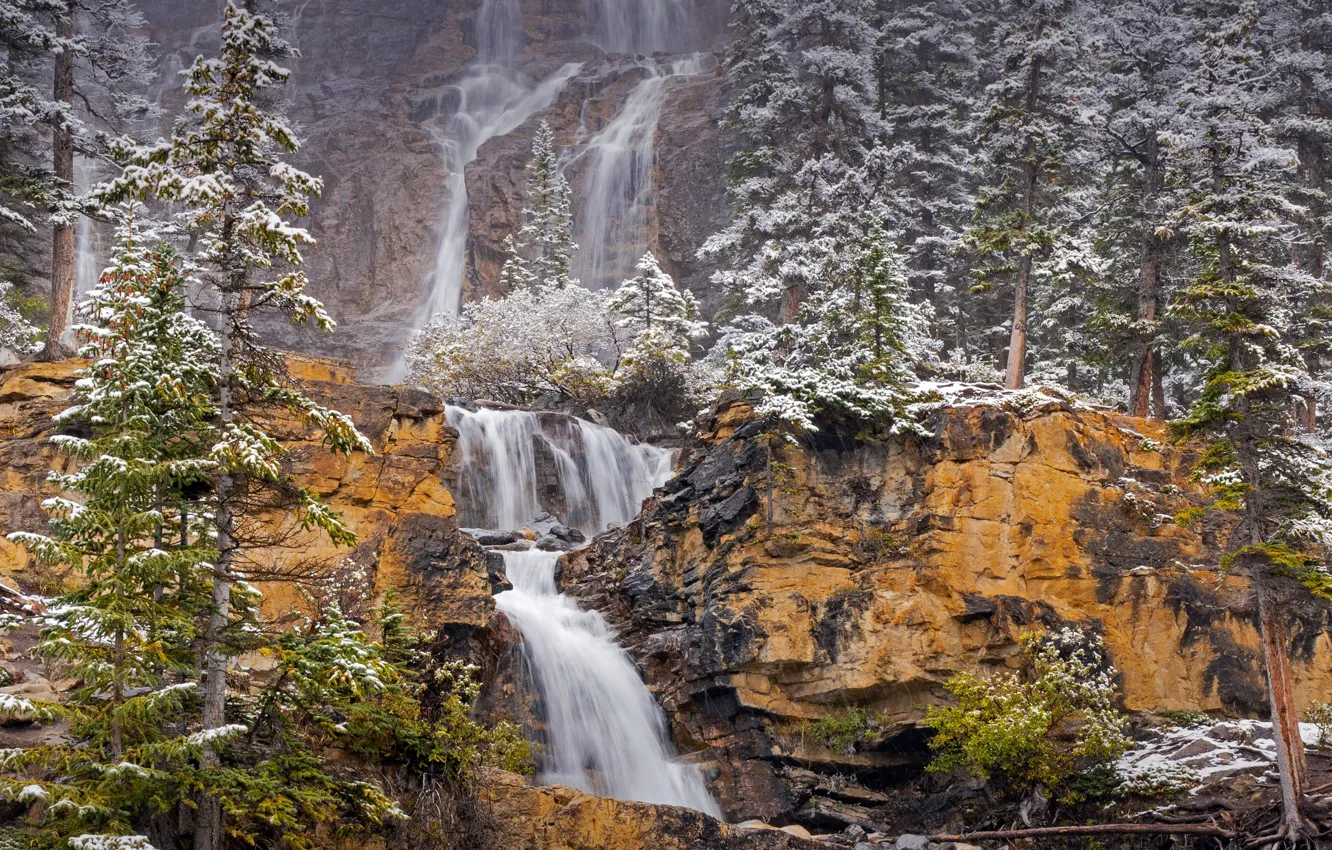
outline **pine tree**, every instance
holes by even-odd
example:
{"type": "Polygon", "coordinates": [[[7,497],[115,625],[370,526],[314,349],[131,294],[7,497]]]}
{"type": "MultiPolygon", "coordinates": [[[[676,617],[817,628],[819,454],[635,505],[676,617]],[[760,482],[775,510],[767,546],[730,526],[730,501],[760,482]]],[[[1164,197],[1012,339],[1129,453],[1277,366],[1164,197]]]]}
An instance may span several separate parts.
{"type": "Polygon", "coordinates": [[[1068,159],[1073,142],[1067,83],[1070,60],[1079,50],[1068,25],[1071,0],[1006,0],[995,5],[990,45],[994,48],[997,77],[986,89],[979,138],[985,150],[987,183],[981,192],[973,225],[966,235],[966,245],[986,259],[977,272],[979,290],[1005,284],[1012,288],[1013,304],[1005,379],[1007,388],[1023,387],[1027,368],[1028,328],[1037,263],[1061,248],[1066,236],[1068,159]]]}
{"type": "Polygon", "coordinates": [[[74,291],[75,227],[78,217],[91,212],[73,191],[75,152],[90,156],[105,153],[104,134],[124,132],[128,124],[154,114],[155,108],[141,93],[155,76],[155,64],[148,54],[149,40],[141,34],[148,24],[131,0],[43,0],[28,5],[54,36],[50,44],[54,85],[51,106],[43,119],[51,131],[52,175],[56,183],[49,201],[52,228],[51,317],[43,354],[48,359],[61,359],[71,353],[65,341],[74,291]]]}
{"type": "Polygon", "coordinates": [[[879,109],[888,133],[885,145],[903,158],[894,170],[892,213],[885,226],[898,232],[913,294],[934,307],[934,334],[946,350],[971,348],[974,342],[967,328],[984,321],[976,314],[978,300],[964,298],[969,256],[960,248],[974,208],[978,161],[973,138],[973,111],[984,64],[978,54],[974,21],[982,16],[981,4],[972,0],[892,0],[881,3],[877,59],[879,109]]]}
{"type": "MultiPolygon", "coordinates": [[[[196,617],[207,604],[205,573],[215,549],[205,521],[206,509],[191,496],[211,475],[207,454],[213,432],[212,387],[217,349],[214,333],[182,312],[191,270],[152,229],[143,227],[129,212],[123,220],[111,264],[81,309],[92,322],[77,329],[90,365],[79,373],[74,406],[55,417],[58,425],[87,423],[92,436],[59,435],[52,439],[79,464],[77,471],[50,475],[65,495],[48,501],[53,536],[17,533],[9,537],[29,546],[43,563],[72,571],[78,582],[52,605],[35,652],[79,684],[65,704],[21,709],[62,714],[70,723],[70,740],[7,751],[0,785],[6,798],[42,802],[41,814],[8,830],[19,846],[46,847],[51,837],[104,846],[132,846],[147,839],[135,832],[151,814],[177,806],[192,783],[193,766],[204,747],[203,739],[181,733],[196,703],[193,642],[196,617]]],[[[213,734],[232,737],[244,727],[222,727],[213,734]]]]}
{"type": "Polygon", "coordinates": [[[1212,508],[1235,512],[1239,525],[1227,561],[1250,576],[1257,596],[1287,839],[1296,842],[1309,833],[1302,811],[1306,771],[1293,698],[1284,631],[1277,615],[1273,574],[1298,577],[1319,595],[1332,596],[1332,580],[1306,553],[1307,545],[1332,543],[1332,464],[1320,447],[1297,437],[1296,399],[1315,385],[1290,337],[1294,307],[1308,298],[1313,279],[1290,268],[1288,245],[1298,232],[1289,196],[1297,160],[1293,151],[1276,143],[1270,121],[1281,95],[1264,49],[1262,8],[1257,3],[1203,0],[1195,12],[1197,54],[1180,90],[1181,122],[1167,137],[1171,164],[1189,195],[1173,215],[1172,225],[1189,238],[1197,274],[1180,293],[1173,313],[1193,329],[1186,342],[1209,364],[1203,390],[1186,417],[1173,425],[1180,436],[1202,438],[1209,444],[1197,471],[1214,489],[1212,508]]]}
{"type": "MultiPolygon", "coordinates": [[[[188,116],[176,125],[171,139],[149,145],[119,144],[115,151],[125,163],[124,173],[95,192],[97,199],[148,198],[181,205],[181,225],[197,242],[201,284],[219,323],[220,350],[216,374],[217,441],[211,450],[218,555],[212,573],[212,608],[202,636],[206,651],[203,724],[205,732],[227,727],[227,667],[246,643],[232,627],[232,590],[241,579],[245,522],[253,512],[289,495],[303,527],[323,529],[336,544],[349,544],[356,538],[325,505],[292,483],[281,468],[282,446],[264,428],[273,414],[294,416],[322,435],[326,446],[335,452],[372,451],[348,417],[316,404],[283,379],[281,357],[263,347],[250,317],[265,310],[331,330],[334,323],[317,300],[306,294],[301,248],[314,242],[305,230],[287,223],[283,215],[307,215],[309,197],[321,191],[322,181],[291,166],[280,157],[299,148],[295,133],[272,106],[267,91],[287,81],[289,72],[267,58],[284,46],[269,19],[228,4],[223,14],[221,56],[215,59],[199,58],[185,76],[188,116]]],[[[222,838],[222,807],[216,787],[200,801],[196,848],[216,850],[222,838]]],[[[206,749],[207,765],[219,764],[216,750],[206,749]]]]}
{"type": "Polygon", "coordinates": [[[577,247],[573,238],[572,196],[569,184],[560,172],[553,131],[543,119],[533,139],[532,158],[527,167],[527,201],[524,213],[524,225],[519,231],[518,242],[526,256],[526,269],[520,272],[517,266],[513,271],[514,283],[529,279],[544,286],[562,288],[574,282],[571,277],[572,260],[577,247]]]}
{"type": "Polygon", "coordinates": [[[698,307],[692,293],[678,289],[672,277],[662,269],[650,251],[640,259],[636,269],[638,275],[627,280],[611,295],[608,307],[620,325],[636,335],[631,342],[626,356],[627,364],[631,369],[641,362],[664,361],[682,364],[690,360],[690,348],[706,334],[708,325],[698,319],[698,307]]]}
{"type": "Polygon", "coordinates": [[[36,262],[32,255],[36,248],[32,243],[37,230],[34,212],[47,204],[54,187],[51,171],[41,166],[39,130],[52,108],[48,99],[33,83],[36,64],[50,52],[55,37],[53,31],[20,0],[0,0],[0,278],[22,286],[36,262]]]}

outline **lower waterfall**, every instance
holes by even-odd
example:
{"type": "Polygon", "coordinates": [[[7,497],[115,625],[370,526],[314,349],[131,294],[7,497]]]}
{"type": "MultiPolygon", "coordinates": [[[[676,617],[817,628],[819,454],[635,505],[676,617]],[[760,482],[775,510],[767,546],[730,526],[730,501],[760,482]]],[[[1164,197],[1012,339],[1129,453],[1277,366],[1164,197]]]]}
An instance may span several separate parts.
{"type": "MultiPolygon", "coordinates": [[[[511,590],[496,594],[496,605],[523,637],[523,650],[545,710],[546,736],[541,780],[619,799],[684,806],[722,818],[696,767],[677,762],[664,716],[627,653],[617,644],[613,633],[599,612],[582,610],[574,600],[558,591],[556,575],[561,552],[531,549],[502,551],[511,590]]],[[[632,443],[615,430],[576,418],[514,410],[466,409],[449,406],[446,418],[459,431],[457,496],[460,522],[516,531],[531,523],[537,514],[561,507],[561,519],[591,535],[633,518],[645,498],[671,475],[670,451],[632,443]],[[553,488],[540,486],[552,474],[539,468],[538,457],[544,454],[552,469],[558,506],[543,498],[553,488]]]]}
{"type": "Polygon", "coordinates": [[[530,550],[504,552],[507,576],[514,589],[496,595],[496,605],[524,637],[524,650],[545,707],[547,730],[543,783],[573,786],[598,795],[643,802],[685,806],[722,818],[695,767],[675,762],[663,715],[626,653],[619,645],[599,612],[581,610],[575,601],[557,591],[555,573],[560,553],[530,550]]]}

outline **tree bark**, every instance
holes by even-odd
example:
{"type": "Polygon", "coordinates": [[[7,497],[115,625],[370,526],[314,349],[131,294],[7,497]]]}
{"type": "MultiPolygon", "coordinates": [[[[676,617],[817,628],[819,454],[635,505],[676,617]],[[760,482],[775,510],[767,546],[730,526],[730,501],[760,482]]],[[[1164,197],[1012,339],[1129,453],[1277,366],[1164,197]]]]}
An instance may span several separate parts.
{"type": "MultiPolygon", "coordinates": [[[[1160,256],[1162,247],[1160,238],[1155,234],[1155,224],[1148,220],[1142,234],[1138,295],[1138,322],[1145,327],[1152,327],[1157,320],[1160,288],[1160,256]]],[[[1145,331],[1135,359],[1135,378],[1131,394],[1130,407],[1131,415],[1143,418],[1151,417],[1154,390],[1159,381],[1158,369],[1160,360],[1151,337],[1145,331]]],[[[1154,131],[1147,138],[1142,156],[1145,171],[1141,196],[1141,205],[1145,215],[1162,187],[1159,163],[1159,150],[1154,131]]],[[[1163,405],[1157,405],[1158,417],[1164,418],[1163,405]]]]}
{"type": "Polygon", "coordinates": [[[1283,822],[1288,840],[1296,843],[1305,832],[1303,806],[1306,795],[1307,775],[1304,746],[1301,736],[1286,648],[1285,629],[1274,613],[1268,592],[1258,583],[1259,611],[1264,658],[1267,674],[1272,727],[1274,736],[1282,796],[1283,822]]]}
{"type": "MultiPolygon", "coordinates": [[[[1025,385],[1025,356],[1027,345],[1027,322],[1029,306],[1029,294],[1033,263],[1030,247],[1022,243],[1015,288],[1013,318],[1005,374],[1005,386],[1009,389],[1019,389],[1025,385]]],[[[1018,228],[1025,233],[1033,217],[1036,187],[1039,174],[1038,150],[1036,138],[1033,134],[1028,136],[1022,168],[1023,184],[1021,202],[1022,217],[1018,228]]],[[[1042,62],[1038,55],[1031,60],[1027,86],[1024,98],[1027,115],[1033,115],[1038,104],[1042,62]]]]}
{"type": "MultiPolygon", "coordinates": [[[[57,221],[53,225],[51,300],[51,315],[42,356],[49,361],[69,358],[73,352],[67,337],[71,317],[74,282],[74,228],[70,223],[57,221]]],[[[73,127],[66,118],[60,117],[53,128],[53,174],[63,190],[73,192],[73,127]]],[[[73,109],[74,59],[72,49],[67,47],[55,55],[53,100],[65,109],[73,109]]],[[[59,18],[56,25],[57,35],[63,39],[73,39],[73,17],[71,12],[59,18]]]]}

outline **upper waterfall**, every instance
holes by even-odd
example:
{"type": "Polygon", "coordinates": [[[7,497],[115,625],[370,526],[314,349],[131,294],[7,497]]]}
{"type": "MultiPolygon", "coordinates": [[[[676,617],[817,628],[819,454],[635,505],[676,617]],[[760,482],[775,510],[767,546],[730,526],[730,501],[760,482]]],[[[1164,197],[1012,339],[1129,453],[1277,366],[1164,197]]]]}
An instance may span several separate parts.
{"type": "Polygon", "coordinates": [[[448,423],[459,430],[459,476],[455,486],[460,525],[468,527],[519,529],[545,510],[557,514],[568,524],[591,535],[634,518],[644,500],[671,475],[671,452],[654,446],[633,444],[615,430],[580,419],[554,414],[480,408],[475,412],[449,405],[446,410],[448,423]]]}

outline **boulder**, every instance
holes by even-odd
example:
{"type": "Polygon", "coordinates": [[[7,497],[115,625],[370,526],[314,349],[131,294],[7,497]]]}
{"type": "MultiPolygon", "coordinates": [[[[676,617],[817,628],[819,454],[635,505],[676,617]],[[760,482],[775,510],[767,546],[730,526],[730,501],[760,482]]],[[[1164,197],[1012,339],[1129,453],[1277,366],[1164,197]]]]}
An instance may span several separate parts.
{"type": "Polygon", "coordinates": [[[470,528],[462,528],[462,532],[470,536],[483,546],[502,546],[513,544],[516,539],[513,532],[501,530],[470,528]]]}

